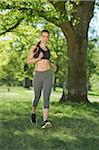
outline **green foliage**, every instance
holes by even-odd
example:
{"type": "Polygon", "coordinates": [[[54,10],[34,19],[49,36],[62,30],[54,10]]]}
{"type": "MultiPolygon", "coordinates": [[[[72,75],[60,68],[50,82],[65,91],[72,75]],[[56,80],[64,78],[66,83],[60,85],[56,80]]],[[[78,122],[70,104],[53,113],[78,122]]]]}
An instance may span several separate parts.
{"type": "Polygon", "coordinates": [[[75,16],[73,15],[75,12],[75,5],[76,7],[79,3],[79,0],[73,1],[74,2],[67,0],[69,1],[63,2],[65,1],[58,2],[60,1],[40,0],[33,0],[35,1],[30,0],[24,1],[26,0],[19,1],[21,0],[1,0],[0,5],[0,34],[4,34],[6,32],[13,30],[13,28],[17,27],[22,21],[31,22],[33,18],[38,17],[44,18],[48,21],[53,23],[59,26],[59,25],[63,23],[63,22],[70,21],[73,19],[72,24],[77,23],[75,16]]]}
{"type": "MultiPolygon", "coordinates": [[[[41,27],[46,28],[50,31],[52,35],[50,39],[49,46],[51,49],[52,57],[52,61],[58,65],[59,69],[57,73],[57,77],[58,77],[57,81],[58,85],[63,84],[64,80],[66,77],[67,69],[66,71],[67,65],[67,53],[66,51],[67,47],[65,39],[63,35],[61,37],[61,30],[52,24],[47,25],[50,22],[54,23],[55,25],[59,26],[65,22],[71,22],[73,26],[77,25],[79,22],[79,17],[75,15],[78,11],[77,6],[81,5],[79,0],[70,1],[70,0],[65,1],[43,0],[10,0],[1,0],[0,3],[0,35],[6,33],[10,32],[11,41],[0,42],[0,78],[4,80],[2,81],[9,80],[13,81],[16,80],[21,81],[26,77],[30,77],[28,78],[32,79],[33,69],[34,71],[34,64],[33,66],[29,65],[29,67],[28,71],[24,72],[24,64],[25,64],[28,53],[29,50],[32,44],[36,44],[38,42],[38,38],[40,31],[43,28],[41,27]],[[46,21],[43,19],[42,18],[46,18],[46,21]]],[[[94,54],[93,46],[94,48],[94,42],[93,45],[90,45],[88,51],[88,79],[90,83],[93,83],[89,80],[92,78],[93,74],[98,74],[97,61],[95,63],[94,59],[97,57],[94,54]]]]}
{"type": "Polygon", "coordinates": [[[98,47],[96,45],[99,43],[97,41],[99,40],[94,39],[90,41],[89,40],[87,55],[88,55],[87,68],[87,73],[89,90],[92,90],[90,89],[95,90],[97,89],[98,91],[97,87],[98,89],[98,83],[97,85],[99,78],[98,80],[99,72],[99,64],[98,60],[99,54],[98,47]]]}
{"type": "MultiPolygon", "coordinates": [[[[35,29],[34,31],[31,26],[27,26],[27,27],[23,25],[24,26],[19,25],[21,26],[15,30],[17,31],[13,34],[9,34],[10,41],[9,39],[6,43],[6,41],[2,41],[1,46],[0,44],[1,48],[4,44],[5,46],[4,50],[3,48],[1,55],[0,53],[1,59],[0,58],[1,62],[0,65],[1,73],[1,77],[2,81],[8,81],[6,80],[17,81],[21,81],[26,77],[30,76],[30,78],[32,78],[33,66],[29,66],[30,70],[29,68],[28,72],[24,72],[24,64],[26,63],[27,59],[27,57],[29,50],[33,43],[33,38],[38,31],[35,29]]],[[[4,36],[2,36],[2,39],[4,39],[4,36]]],[[[35,40],[34,41],[35,43],[35,40]]]]}
{"type": "MultiPolygon", "coordinates": [[[[31,27],[31,23],[27,24],[23,22],[20,26],[13,30],[13,31],[9,36],[10,40],[1,42],[1,47],[3,47],[2,44],[2,42],[5,46],[5,50],[1,54],[2,60],[4,56],[5,58],[5,64],[3,60],[1,64],[1,78],[4,83],[4,81],[6,82],[10,80],[12,81],[10,82],[16,82],[16,84],[21,81],[26,77],[32,80],[33,73],[34,69],[34,65],[28,65],[28,70],[26,71],[24,71],[24,64],[26,63],[28,54],[30,49],[32,45],[36,45],[37,44],[39,40],[40,30],[36,27],[31,27]],[[3,54],[5,51],[5,57],[4,54],[3,54]],[[8,48],[8,52],[7,50],[8,48]],[[6,54],[7,52],[7,56],[6,54]],[[3,69],[2,67],[3,65],[3,69]]],[[[64,37],[60,29],[54,25],[52,24],[46,24],[43,19],[42,21],[43,21],[42,27],[43,28],[48,29],[50,33],[50,36],[48,45],[51,51],[51,61],[57,65],[59,69],[58,68],[57,77],[57,85],[62,85],[64,81],[66,72],[66,42],[64,37]]],[[[39,23],[37,25],[39,28],[39,23]]],[[[4,36],[1,37],[4,38],[4,36]]]]}
{"type": "MultiPolygon", "coordinates": [[[[28,65],[29,69],[28,70],[24,72],[24,65],[26,62],[27,57],[29,50],[33,44],[38,44],[36,43],[40,40],[39,39],[40,30],[44,28],[49,30],[50,34],[49,42],[48,45],[51,50],[51,61],[57,65],[58,66],[58,70],[57,74],[55,74],[57,77],[57,83],[55,83],[59,86],[62,86],[64,83],[65,78],[66,80],[67,68],[67,50],[66,52],[67,47],[65,39],[60,29],[51,23],[47,24],[47,22],[43,20],[38,20],[36,17],[34,20],[34,23],[30,22],[28,24],[24,22],[17,27],[17,28],[13,30],[13,32],[5,36],[1,36],[3,37],[1,38],[4,39],[0,41],[0,79],[4,82],[8,84],[10,83],[8,82],[15,84],[15,83],[18,84],[18,82],[22,81],[26,77],[30,77],[28,78],[32,79],[34,69],[34,65],[28,65]],[[9,40],[4,40],[6,37],[7,36],[8,36],[9,40]],[[43,22],[42,23],[42,24],[39,24],[39,21],[43,22]],[[37,27],[34,26],[37,24],[37,27]]],[[[95,45],[96,41],[89,41],[88,52],[88,64],[87,71],[88,79],[89,89],[95,89],[95,85],[97,84],[98,76],[98,72],[99,68],[98,61],[98,52],[95,47],[95,45]],[[93,79],[94,76],[94,81],[93,79]]],[[[97,88],[98,86],[98,85],[96,86],[97,88]]]]}

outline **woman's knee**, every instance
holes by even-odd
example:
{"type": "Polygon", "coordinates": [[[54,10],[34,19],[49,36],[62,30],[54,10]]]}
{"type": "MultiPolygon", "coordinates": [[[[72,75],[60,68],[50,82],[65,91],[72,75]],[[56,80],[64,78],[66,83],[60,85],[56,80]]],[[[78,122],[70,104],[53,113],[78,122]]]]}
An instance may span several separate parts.
{"type": "Polygon", "coordinates": [[[39,99],[41,98],[39,97],[38,99],[36,98],[33,99],[32,104],[34,107],[37,107],[39,99]]]}
{"type": "Polygon", "coordinates": [[[44,109],[49,109],[49,104],[44,104],[44,109]]]}
{"type": "Polygon", "coordinates": [[[49,108],[50,103],[49,98],[50,97],[46,97],[46,100],[44,97],[44,108],[49,108]]]}

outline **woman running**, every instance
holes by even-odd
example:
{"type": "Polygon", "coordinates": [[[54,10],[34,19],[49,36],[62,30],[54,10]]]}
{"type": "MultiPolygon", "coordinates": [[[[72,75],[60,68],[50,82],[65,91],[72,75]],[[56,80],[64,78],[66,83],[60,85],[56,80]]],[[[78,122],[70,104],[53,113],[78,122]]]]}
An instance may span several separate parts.
{"type": "Polygon", "coordinates": [[[50,103],[50,97],[52,85],[53,80],[52,76],[52,72],[51,68],[54,68],[56,71],[56,67],[55,65],[50,63],[50,51],[48,47],[47,48],[47,43],[49,39],[49,31],[47,30],[42,30],[40,36],[40,40],[37,45],[33,45],[31,49],[30,50],[27,61],[28,64],[36,64],[35,69],[35,74],[33,80],[34,95],[35,95],[33,100],[32,107],[32,111],[30,120],[32,124],[35,124],[36,122],[36,110],[39,99],[40,99],[42,90],[43,90],[43,121],[42,128],[45,128],[51,126],[51,124],[48,120],[49,107],[50,103]]]}

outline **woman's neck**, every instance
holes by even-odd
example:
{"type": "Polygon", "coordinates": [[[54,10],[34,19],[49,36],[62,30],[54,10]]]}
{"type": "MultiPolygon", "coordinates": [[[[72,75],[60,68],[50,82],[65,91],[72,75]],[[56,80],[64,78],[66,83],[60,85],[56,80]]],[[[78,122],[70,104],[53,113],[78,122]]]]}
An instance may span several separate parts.
{"type": "Polygon", "coordinates": [[[40,43],[40,45],[42,48],[46,48],[46,44],[44,43],[40,43]]]}

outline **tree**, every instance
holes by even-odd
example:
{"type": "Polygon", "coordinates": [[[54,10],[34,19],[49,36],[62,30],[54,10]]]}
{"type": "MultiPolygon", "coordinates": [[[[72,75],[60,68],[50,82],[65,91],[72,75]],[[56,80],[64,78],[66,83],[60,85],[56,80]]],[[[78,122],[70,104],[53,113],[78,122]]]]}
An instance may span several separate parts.
{"type": "MultiPolygon", "coordinates": [[[[87,99],[86,74],[86,57],[87,51],[88,35],[88,31],[89,23],[93,15],[94,3],[94,1],[80,1],[79,4],[73,1],[71,2],[68,1],[69,5],[73,8],[70,15],[69,14],[70,19],[67,20],[69,21],[65,21],[59,24],[67,40],[68,48],[68,75],[67,82],[66,82],[62,97],[60,101],[70,100],[75,101],[86,101],[87,99]],[[79,18],[79,22],[78,20],[79,18]]],[[[57,10],[58,9],[61,13],[63,10],[64,14],[65,15],[69,12],[66,12],[66,6],[68,9],[68,7],[64,1],[62,2],[57,2],[51,1],[51,2],[57,10]]],[[[71,8],[70,9],[71,11],[71,8]]]]}
{"type": "MultiPolygon", "coordinates": [[[[7,3],[3,0],[2,0],[0,8],[3,10],[8,10],[10,11],[6,11],[7,17],[8,17],[9,12],[12,17],[14,12],[15,14],[16,12],[16,18],[14,18],[14,23],[12,21],[7,24],[6,29],[3,25],[2,27],[1,34],[5,33],[6,31],[10,31],[15,27],[20,24],[20,23],[23,19],[25,20],[28,18],[25,16],[29,16],[28,21],[30,18],[30,23],[32,20],[32,16],[38,15],[55,24],[60,27],[64,34],[66,39],[67,39],[68,51],[68,71],[66,85],[65,83],[64,89],[61,100],[60,101],[72,100],[73,101],[84,101],[88,100],[87,97],[87,89],[86,84],[87,86],[86,75],[86,59],[88,39],[88,30],[90,21],[93,16],[93,12],[94,8],[95,0],[90,1],[86,1],[72,0],[73,1],[67,0],[61,1],[51,0],[45,1],[47,0],[34,1],[30,0],[24,1],[26,0],[19,1],[21,0],[15,0],[17,1],[11,0],[7,0],[7,3]],[[11,28],[11,22],[12,22],[13,24],[11,28]]],[[[4,16],[4,14],[1,15],[4,16]]]]}
{"type": "MultiPolygon", "coordinates": [[[[0,59],[0,78],[1,76],[0,80],[7,84],[9,83],[11,85],[19,85],[21,84],[22,86],[22,81],[25,79],[30,82],[30,79],[32,79],[33,71],[34,67],[32,66],[28,66],[28,70],[26,71],[24,71],[24,65],[26,62],[27,57],[28,53],[29,50],[34,41],[33,39],[37,34],[38,30],[33,28],[33,27],[23,24],[19,26],[14,30],[13,34],[10,33],[8,36],[10,38],[7,40],[6,41],[3,35],[2,38],[2,42],[0,44],[0,59]]],[[[27,84],[29,85],[24,84],[24,87],[27,87],[31,84],[27,84]]],[[[35,39],[36,41],[36,38],[35,39]]]]}

